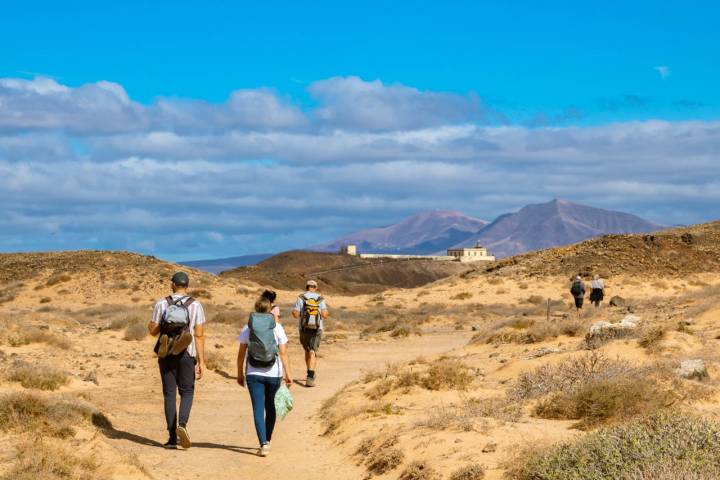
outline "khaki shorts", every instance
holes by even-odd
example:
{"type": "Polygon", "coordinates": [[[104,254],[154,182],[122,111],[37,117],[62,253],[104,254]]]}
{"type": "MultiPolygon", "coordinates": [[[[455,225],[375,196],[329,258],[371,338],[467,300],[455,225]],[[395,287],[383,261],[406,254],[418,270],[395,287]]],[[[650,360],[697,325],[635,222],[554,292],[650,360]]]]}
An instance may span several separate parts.
{"type": "Polygon", "coordinates": [[[300,341],[303,347],[306,352],[313,351],[317,353],[319,349],[321,341],[322,334],[322,330],[304,329],[300,331],[300,341]]]}

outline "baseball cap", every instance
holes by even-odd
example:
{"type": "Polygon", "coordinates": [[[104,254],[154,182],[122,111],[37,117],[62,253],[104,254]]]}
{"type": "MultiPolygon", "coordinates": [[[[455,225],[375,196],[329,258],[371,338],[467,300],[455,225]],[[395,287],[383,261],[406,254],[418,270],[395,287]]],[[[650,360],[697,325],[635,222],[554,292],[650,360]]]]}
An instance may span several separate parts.
{"type": "Polygon", "coordinates": [[[307,286],[317,287],[318,285],[316,281],[314,280],[307,280],[306,285],[307,286]]]}
{"type": "Polygon", "coordinates": [[[185,286],[189,285],[189,276],[184,272],[176,272],[172,277],[171,281],[176,285],[185,286]]]}

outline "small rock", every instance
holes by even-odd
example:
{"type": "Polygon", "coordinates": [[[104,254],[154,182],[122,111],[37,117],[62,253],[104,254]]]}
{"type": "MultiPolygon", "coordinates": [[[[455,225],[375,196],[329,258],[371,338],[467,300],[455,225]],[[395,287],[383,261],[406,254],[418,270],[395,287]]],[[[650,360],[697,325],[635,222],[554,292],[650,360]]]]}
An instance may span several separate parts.
{"type": "Polygon", "coordinates": [[[502,359],[497,360],[500,362],[498,363],[504,364],[508,362],[508,360],[504,358],[502,359]]]}
{"type": "Polygon", "coordinates": [[[93,371],[86,374],[82,379],[83,381],[93,383],[96,385],[100,385],[99,384],[97,377],[96,372],[93,371]]]}
{"type": "Polygon", "coordinates": [[[462,440],[458,438],[459,439],[455,439],[454,443],[459,444],[457,443],[462,443],[462,440]]]}
{"type": "Polygon", "coordinates": [[[611,306],[623,308],[626,304],[626,300],[623,298],[619,296],[614,296],[610,299],[609,303],[611,306]]]}
{"type": "Polygon", "coordinates": [[[493,352],[491,353],[490,353],[488,358],[494,358],[498,356],[499,356],[499,352],[493,352]]]}
{"type": "Polygon", "coordinates": [[[126,368],[130,369],[134,369],[137,367],[133,364],[129,364],[131,363],[127,364],[126,363],[126,368]]]}
{"type": "Polygon", "coordinates": [[[492,453],[496,451],[497,449],[497,444],[495,443],[489,442],[491,443],[487,443],[482,449],[482,452],[485,453],[492,453]]]}
{"type": "Polygon", "coordinates": [[[558,353],[562,350],[556,347],[543,347],[538,349],[537,349],[528,354],[527,358],[532,359],[542,357],[549,354],[558,353]]]}
{"type": "Polygon", "coordinates": [[[676,374],[683,378],[701,380],[709,377],[709,375],[705,363],[702,359],[688,359],[681,362],[679,368],[675,369],[676,374]]]}
{"type": "Polygon", "coordinates": [[[471,328],[472,331],[478,331],[480,330],[480,326],[478,325],[472,325],[471,328]]]}
{"type": "Polygon", "coordinates": [[[216,349],[221,349],[225,347],[221,344],[216,344],[214,345],[216,349]]]}

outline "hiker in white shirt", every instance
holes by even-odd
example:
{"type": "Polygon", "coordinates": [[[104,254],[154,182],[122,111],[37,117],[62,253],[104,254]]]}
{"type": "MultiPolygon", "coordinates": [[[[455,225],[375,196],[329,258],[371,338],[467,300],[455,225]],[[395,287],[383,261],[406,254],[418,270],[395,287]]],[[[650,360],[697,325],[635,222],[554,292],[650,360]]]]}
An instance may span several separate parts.
{"type": "Polygon", "coordinates": [[[600,305],[604,298],[605,292],[605,288],[603,279],[599,275],[595,274],[591,283],[591,291],[589,299],[591,303],[595,305],[596,308],[600,307],[600,305]]]}
{"type": "Polygon", "coordinates": [[[173,449],[177,448],[178,438],[183,448],[191,448],[191,443],[187,427],[194,396],[195,380],[201,378],[205,369],[204,356],[204,329],[205,317],[202,305],[187,294],[190,279],[185,272],[178,272],[173,275],[171,282],[172,295],[158,301],[155,305],[152,318],[148,324],[149,333],[154,336],[160,335],[154,351],[158,354],[158,362],[160,370],[164,400],[164,408],[169,438],[163,447],[173,449]],[[169,330],[167,319],[169,311],[179,312],[185,322],[183,328],[176,333],[169,330]],[[180,398],[179,421],[177,412],[176,397],[179,392],[180,398]]]}
{"type": "Polygon", "coordinates": [[[237,359],[237,381],[240,386],[247,386],[251,399],[255,426],[260,446],[259,454],[263,457],[269,455],[271,441],[276,421],[275,396],[283,381],[289,389],[292,385],[287,347],[288,340],[282,325],[277,322],[271,313],[272,303],[264,296],[259,298],[255,304],[255,313],[251,315],[248,325],[244,327],[238,339],[240,344],[237,359]],[[256,356],[264,356],[267,358],[256,358],[256,356]],[[271,329],[273,335],[268,335],[271,329]]]}

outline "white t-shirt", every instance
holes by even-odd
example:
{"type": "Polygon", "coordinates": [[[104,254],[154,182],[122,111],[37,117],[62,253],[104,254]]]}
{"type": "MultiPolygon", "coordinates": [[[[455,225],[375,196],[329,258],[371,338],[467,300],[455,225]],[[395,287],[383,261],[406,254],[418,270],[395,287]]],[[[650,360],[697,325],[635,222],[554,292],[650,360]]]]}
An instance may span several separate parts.
{"type": "MultiPolygon", "coordinates": [[[[279,358],[276,358],[275,363],[269,367],[255,367],[249,364],[246,352],[245,362],[246,368],[246,375],[256,375],[266,377],[283,377],[283,372],[282,363],[279,358]]],[[[276,324],[274,331],[275,339],[278,345],[284,345],[288,343],[288,338],[281,324],[276,324]]],[[[239,343],[247,345],[249,342],[249,327],[245,325],[238,338],[239,343]]]]}
{"type": "MultiPolygon", "coordinates": [[[[188,354],[192,357],[196,357],[196,349],[194,333],[195,325],[203,325],[206,321],[203,306],[196,300],[188,306],[188,310],[190,322],[189,328],[192,335],[192,341],[190,345],[187,349],[188,354]]],[[[165,297],[156,303],[153,310],[152,323],[159,324],[164,314],[168,307],[168,303],[165,297]]],[[[172,294],[173,300],[177,300],[183,297],[187,297],[187,295],[172,294]]]]}

